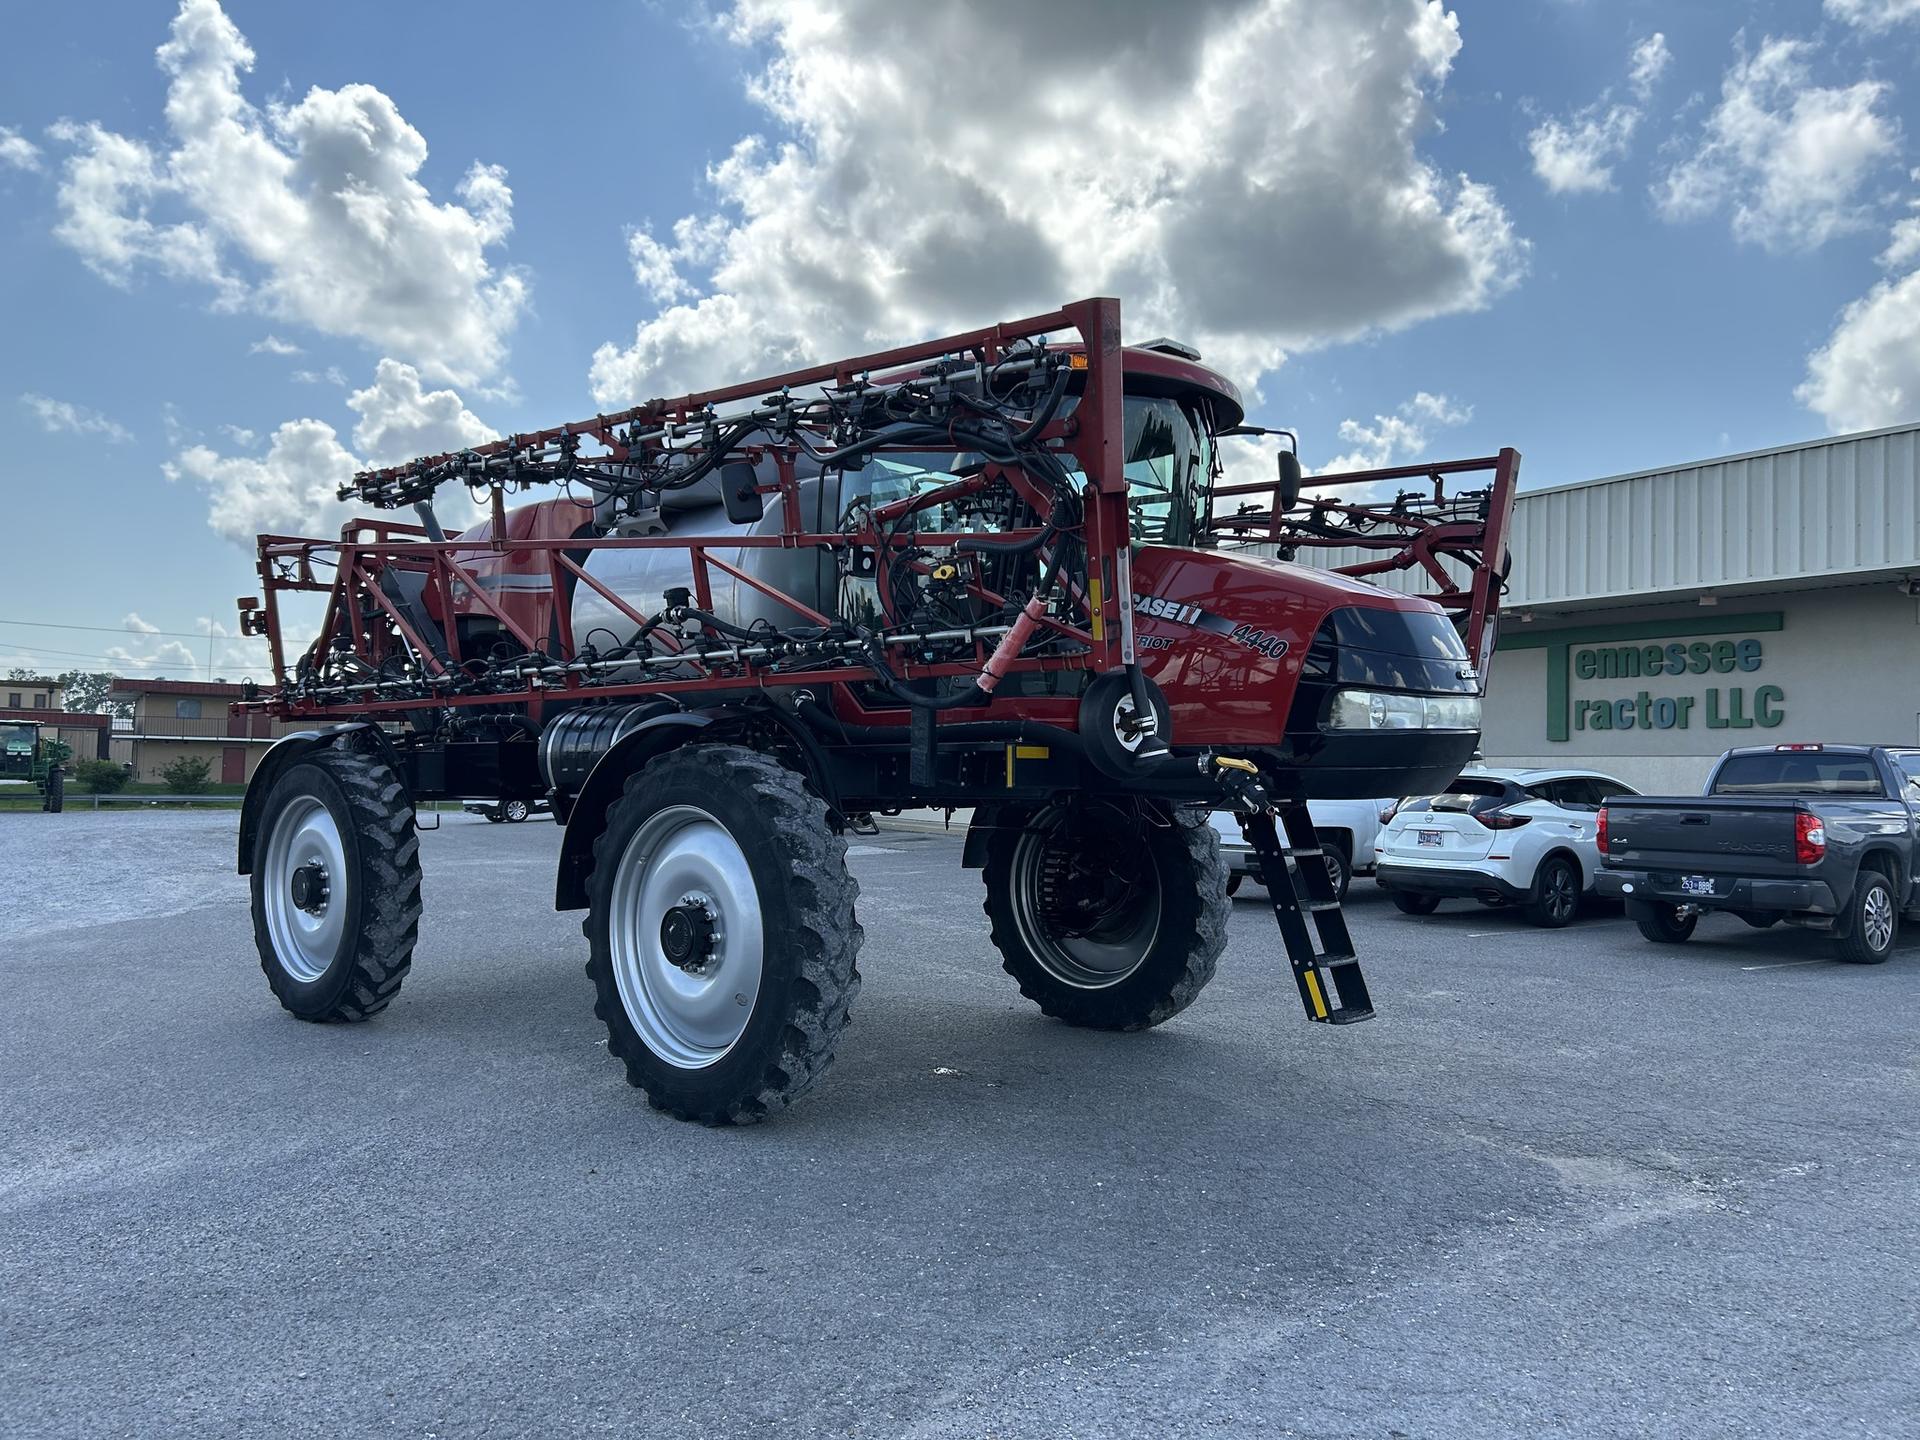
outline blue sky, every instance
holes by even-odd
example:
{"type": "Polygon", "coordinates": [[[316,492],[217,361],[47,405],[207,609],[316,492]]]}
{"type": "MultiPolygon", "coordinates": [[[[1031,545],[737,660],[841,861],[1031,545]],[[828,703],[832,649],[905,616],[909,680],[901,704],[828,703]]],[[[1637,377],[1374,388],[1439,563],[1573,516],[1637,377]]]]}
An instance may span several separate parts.
{"type": "MultiPolygon", "coordinates": [[[[1299,428],[1310,465],[1522,449],[1528,484],[1575,480],[1920,416],[1920,0],[1798,0],[1740,6],[1605,0],[1436,8],[1410,0],[1223,0],[1180,7],[1078,0],[1048,16],[1026,6],[876,7],[875,0],[751,0],[701,11],[640,3],[282,4],[188,2],[18,8],[0,69],[0,435],[8,450],[8,563],[0,568],[0,664],[205,673],[207,620],[230,628],[233,597],[255,589],[245,536],[257,525],[337,526],[322,492],[359,463],[578,416],[675,385],[743,379],[762,364],[1021,313],[1087,292],[1119,293],[1136,329],[1184,333],[1259,394],[1256,418],[1299,428]]],[[[257,668],[247,648],[215,634],[214,670],[234,677],[257,668]]]]}

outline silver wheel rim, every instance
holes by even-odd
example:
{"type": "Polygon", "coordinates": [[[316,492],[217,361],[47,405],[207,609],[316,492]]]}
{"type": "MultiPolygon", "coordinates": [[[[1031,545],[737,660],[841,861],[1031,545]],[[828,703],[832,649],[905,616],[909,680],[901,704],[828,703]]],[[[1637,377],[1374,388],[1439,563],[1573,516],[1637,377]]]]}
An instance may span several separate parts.
{"type": "Polygon", "coordinates": [[[506,818],[511,821],[523,821],[529,813],[527,805],[522,801],[514,801],[508,803],[505,809],[506,818]]]}
{"type": "Polygon", "coordinates": [[[1863,927],[1868,947],[1876,952],[1889,948],[1892,942],[1894,923],[1894,913],[1890,894],[1884,886],[1875,883],[1868,891],[1863,907],[1863,927]]]}
{"type": "Polygon", "coordinates": [[[1114,917],[1115,923],[1083,934],[1063,933],[1050,915],[1056,909],[1047,893],[1050,868],[1063,862],[1068,854],[1055,846],[1059,824],[1046,829],[1025,831],[1016,844],[1011,869],[1010,902],[1015,925],[1028,952],[1051,976],[1076,989],[1105,989],[1123,982],[1141,967],[1158,937],[1162,913],[1158,871],[1148,850],[1146,858],[1152,881],[1132,887],[1128,910],[1114,917]]]}
{"type": "Polygon", "coordinates": [[[662,810],[643,823],[622,851],[611,892],[608,938],[613,973],[627,1018],[650,1052],[677,1069],[702,1069],[719,1061],[737,1044],[754,1012],[763,972],[764,940],[760,901],[746,856],[734,837],[714,817],[697,807],[681,805],[662,810]],[[702,912],[712,935],[697,966],[677,965],[668,955],[662,931],[675,908],[702,912]]]}
{"type": "Polygon", "coordinates": [[[350,878],[342,836],[330,810],[317,798],[305,795],[293,797],[274,820],[262,872],[262,887],[267,926],[278,964],[295,980],[309,983],[321,977],[337,957],[344,938],[350,902],[350,878]],[[303,871],[307,875],[308,905],[296,903],[295,886],[303,871]],[[313,868],[318,868],[323,897],[313,895],[313,868]]]}
{"type": "Polygon", "coordinates": [[[1549,916],[1556,919],[1572,915],[1576,903],[1575,884],[1571,871],[1566,866],[1557,866],[1548,872],[1546,890],[1546,906],[1549,916]]]}
{"type": "Polygon", "coordinates": [[[1121,748],[1129,753],[1135,753],[1144,741],[1145,735],[1135,724],[1137,709],[1131,695],[1124,695],[1115,704],[1111,718],[1115,737],[1121,748]]]}

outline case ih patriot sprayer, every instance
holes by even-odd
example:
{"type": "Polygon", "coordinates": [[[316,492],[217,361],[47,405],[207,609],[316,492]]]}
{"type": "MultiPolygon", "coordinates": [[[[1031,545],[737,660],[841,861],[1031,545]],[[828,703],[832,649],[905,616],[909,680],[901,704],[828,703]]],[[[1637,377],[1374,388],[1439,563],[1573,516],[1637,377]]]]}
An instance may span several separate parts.
{"type": "Polygon", "coordinates": [[[613,1053],[657,1107],[708,1123],[752,1121],[802,1095],[827,1067],[857,991],[861,937],[842,835],[905,807],[972,808],[963,863],[984,872],[991,938],[1024,995],[1063,1022],[1125,1031],[1157,1025],[1190,1005],[1215,971],[1230,901],[1208,808],[1235,808],[1257,853],[1308,1019],[1339,1024],[1369,1017],[1371,1003],[1303,803],[1310,797],[1401,795],[1445,784],[1474,752],[1518,455],[1317,479],[1305,500],[1291,449],[1270,482],[1220,485],[1216,441],[1250,433],[1236,388],[1169,341],[1123,348],[1117,301],[1089,299],[1031,319],[670,400],[359,476],[341,494],[421,521],[354,520],[336,540],[260,537],[261,595],[240,602],[246,632],[269,638],[275,683],[238,706],[310,723],[264,755],[245,799],[238,842],[264,971],[282,1006],[305,1020],[366,1020],[393,1000],[409,968],[421,907],[415,803],[445,797],[547,798],[563,826],[555,904],[586,913],[587,965],[613,1053]],[[319,638],[288,661],[279,604],[289,590],[327,594],[319,638]],[[489,520],[452,535],[434,517],[435,492],[460,484],[491,508],[489,520]],[[1342,573],[1287,563],[1307,547],[1363,551],[1342,573]],[[1355,577],[1396,571],[1418,576],[1426,596],[1384,590],[1355,577]],[[557,493],[514,509],[504,499],[538,484],[557,493]]]}

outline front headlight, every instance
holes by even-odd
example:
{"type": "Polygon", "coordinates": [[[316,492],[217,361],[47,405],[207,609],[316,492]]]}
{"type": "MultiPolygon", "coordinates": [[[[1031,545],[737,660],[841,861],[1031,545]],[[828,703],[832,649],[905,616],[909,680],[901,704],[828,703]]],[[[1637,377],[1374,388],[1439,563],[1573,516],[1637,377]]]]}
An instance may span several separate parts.
{"type": "Polygon", "coordinates": [[[1476,696],[1419,696],[1355,689],[1344,689],[1334,693],[1325,728],[1339,730],[1407,730],[1412,729],[1479,730],[1482,704],[1476,696]]]}

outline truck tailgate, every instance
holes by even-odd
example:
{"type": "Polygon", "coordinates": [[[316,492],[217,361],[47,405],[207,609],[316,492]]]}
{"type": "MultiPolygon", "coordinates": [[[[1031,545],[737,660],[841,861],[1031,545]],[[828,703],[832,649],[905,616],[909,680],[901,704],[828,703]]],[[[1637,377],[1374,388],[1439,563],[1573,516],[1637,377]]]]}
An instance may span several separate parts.
{"type": "Polygon", "coordinates": [[[1755,876],[1798,874],[1795,856],[1795,813],[1803,806],[1792,798],[1754,797],[1730,798],[1641,797],[1608,804],[1608,860],[1616,864],[1655,869],[1711,873],[1728,870],[1755,876]]]}

